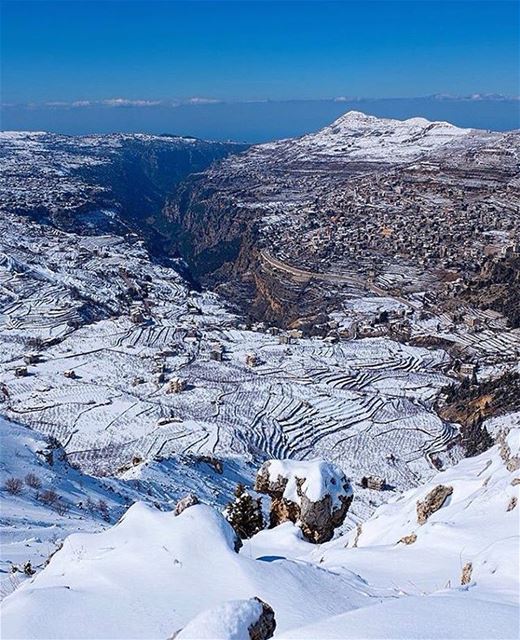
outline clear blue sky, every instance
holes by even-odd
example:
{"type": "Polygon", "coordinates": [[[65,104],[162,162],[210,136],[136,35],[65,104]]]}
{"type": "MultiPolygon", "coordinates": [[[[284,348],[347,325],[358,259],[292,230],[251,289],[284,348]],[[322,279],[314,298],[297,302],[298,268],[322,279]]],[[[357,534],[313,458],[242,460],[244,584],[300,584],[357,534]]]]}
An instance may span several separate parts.
{"type": "Polygon", "coordinates": [[[169,99],[177,97],[202,96],[226,100],[323,98],[342,95],[373,97],[408,97],[440,93],[465,94],[483,92],[518,95],[519,3],[514,2],[475,0],[470,2],[414,0],[402,2],[367,0],[363,2],[301,2],[205,1],[195,2],[106,0],[17,1],[2,0],[2,102],[28,102],[96,100],[118,97],[133,99],[169,99]]]}

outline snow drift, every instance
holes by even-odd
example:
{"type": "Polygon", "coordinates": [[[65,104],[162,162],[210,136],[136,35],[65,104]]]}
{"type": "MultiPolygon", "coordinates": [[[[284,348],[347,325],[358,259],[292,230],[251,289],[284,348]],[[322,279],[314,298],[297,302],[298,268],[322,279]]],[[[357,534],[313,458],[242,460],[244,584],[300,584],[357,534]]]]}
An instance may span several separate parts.
{"type": "Polygon", "coordinates": [[[365,603],[366,589],[362,579],[346,571],[340,576],[313,565],[281,559],[270,562],[250,559],[234,552],[235,532],[218,512],[205,505],[194,505],[176,517],[172,512],[165,513],[139,503],[131,507],[119,524],[104,533],[70,536],[45,569],[4,601],[2,628],[3,638],[111,638],[169,638],[201,612],[229,600],[248,599],[257,596],[274,607],[278,630],[288,630],[328,617],[334,612],[346,611],[365,603]]]}

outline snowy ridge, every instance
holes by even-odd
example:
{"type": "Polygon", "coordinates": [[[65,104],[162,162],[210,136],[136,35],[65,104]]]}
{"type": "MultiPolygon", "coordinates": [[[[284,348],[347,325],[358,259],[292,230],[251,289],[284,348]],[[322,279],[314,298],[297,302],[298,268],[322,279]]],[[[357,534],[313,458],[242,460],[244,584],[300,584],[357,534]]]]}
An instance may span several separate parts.
{"type": "Polygon", "coordinates": [[[425,154],[438,150],[447,145],[460,141],[469,136],[487,136],[486,132],[460,128],[445,122],[432,122],[420,117],[412,118],[403,121],[375,117],[356,111],[349,111],[328,126],[315,133],[292,140],[287,140],[257,147],[293,154],[293,159],[303,161],[309,158],[336,159],[345,161],[386,162],[396,163],[413,161],[425,154]]]}
{"type": "Polygon", "coordinates": [[[66,536],[77,531],[98,531],[108,526],[99,508],[100,499],[106,504],[106,518],[113,521],[121,516],[128,506],[123,496],[114,492],[99,479],[86,476],[69,465],[64,458],[62,450],[49,448],[49,443],[43,435],[0,418],[0,448],[1,452],[0,469],[0,503],[2,518],[2,555],[0,563],[1,574],[0,587],[2,597],[9,594],[25,577],[22,572],[12,573],[12,566],[22,567],[28,561],[36,572],[66,536]],[[10,477],[22,481],[30,476],[34,478],[32,487],[25,484],[17,495],[9,495],[5,488],[6,482],[10,477]],[[57,496],[56,501],[42,499],[47,491],[53,491],[57,496]],[[48,450],[52,455],[52,464],[46,461],[45,454],[48,450]]]}

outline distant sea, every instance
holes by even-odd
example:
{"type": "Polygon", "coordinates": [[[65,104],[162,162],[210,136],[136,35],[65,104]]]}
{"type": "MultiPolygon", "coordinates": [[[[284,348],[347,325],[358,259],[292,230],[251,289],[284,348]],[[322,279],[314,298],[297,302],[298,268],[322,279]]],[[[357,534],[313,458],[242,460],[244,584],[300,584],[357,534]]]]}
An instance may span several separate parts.
{"type": "Polygon", "coordinates": [[[81,107],[63,106],[3,106],[0,115],[0,128],[4,130],[42,130],[68,134],[123,132],[167,133],[216,140],[234,140],[254,143],[302,135],[319,129],[349,110],[356,110],[378,116],[402,119],[419,116],[434,120],[445,120],[459,126],[503,131],[520,128],[520,104],[518,100],[499,98],[472,99],[428,97],[427,98],[315,100],[248,102],[227,102],[207,104],[182,104],[178,106],[157,105],[153,106],[117,106],[93,105],[81,107]]]}

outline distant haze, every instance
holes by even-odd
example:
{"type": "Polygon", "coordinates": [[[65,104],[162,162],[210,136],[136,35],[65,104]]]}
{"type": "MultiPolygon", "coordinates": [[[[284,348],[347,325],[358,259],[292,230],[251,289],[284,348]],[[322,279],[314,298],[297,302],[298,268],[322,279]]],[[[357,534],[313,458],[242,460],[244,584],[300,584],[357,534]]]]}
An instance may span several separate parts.
{"type": "Polygon", "coordinates": [[[230,102],[174,105],[168,104],[125,104],[124,100],[109,101],[105,104],[38,106],[19,105],[3,106],[0,123],[2,130],[43,130],[68,134],[124,132],[168,133],[217,140],[239,140],[253,143],[301,135],[318,129],[328,124],[344,113],[353,109],[377,116],[402,119],[420,115],[431,120],[445,120],[462,127],[470,127],[502,131],[520,128],[519,100],[497,97],[448,98],[440,97],[421,98],[269,101],[263,102],[230,102]]]}

